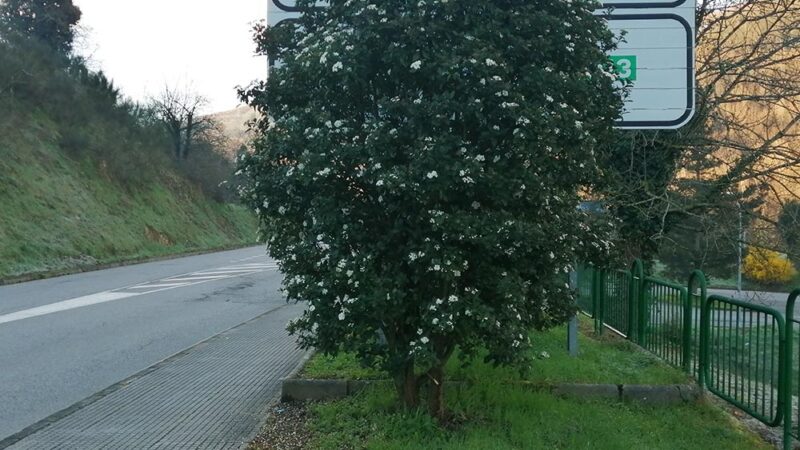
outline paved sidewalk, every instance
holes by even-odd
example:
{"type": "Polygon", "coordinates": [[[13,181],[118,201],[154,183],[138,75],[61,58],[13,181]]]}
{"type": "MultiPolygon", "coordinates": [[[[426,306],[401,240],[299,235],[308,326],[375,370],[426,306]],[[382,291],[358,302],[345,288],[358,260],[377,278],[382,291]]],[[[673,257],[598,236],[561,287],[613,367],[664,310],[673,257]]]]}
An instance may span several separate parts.
{"type": "Polygon", "coordinates": [[[221,334],[105,390],[1,442],[0,448],[24,449],[234,449],[242,447],[264,420],[269,405],[279,394],[281,381],[300,361],[304,352],[298,349],[285,330],[286,322],[302,313],[302,306],[286,305],[221,334]]]}

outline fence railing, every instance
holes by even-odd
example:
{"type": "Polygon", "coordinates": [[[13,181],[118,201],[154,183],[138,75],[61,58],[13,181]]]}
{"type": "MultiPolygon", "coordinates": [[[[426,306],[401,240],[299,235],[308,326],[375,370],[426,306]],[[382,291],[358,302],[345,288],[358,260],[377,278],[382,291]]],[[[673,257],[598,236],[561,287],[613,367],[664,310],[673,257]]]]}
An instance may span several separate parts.
{"type": "Polygon", "coordinates": [[[706,330],[702,344],[708,356],[702,364],[702,376],[708,390],[771,427],[780,425],[784,412],[781,394],[784,386],[785,324],[782,314],[770,308],[715,295],[708,298],[704,306],[702,327],[706,330]]]}
{"type": "Polygon", "coordinates": [[[642,263],[636,260],[630,270],[605,270],[588,266],[579,267],[577,276],[578,304],[582,311],[594,319],[596,331],[600,333],[607,329],[627,338],[672,365],[680,368],[697,379],[699,385],[767,425],[784,427],[784,449],[792,448],[792,438],[800,439],[800,402],[798,392],[800,384],[800,318],[795,318],[794,309],[800,294],[800,288],[789,296],[784,313],[769,307],[717,295],[708,295],[705,274],[695,270],[686,286],[645,275],[642,263]]]}
{"type": "MultiPolygon", "coordinates": [[[[798,404],[798,389],[800,389],[800,344],[796,339],[800,338],[800,333],[797,332],[800,321],[795,315],[795,305],[800,295],[800,288],[791,294],[787,302],[785,314],[785,343],[784,350],[786,355],[785,362],[785,380],[783,401],[785,410],[784,417],[784,443],[791,442],[792,438],[800,439],[800,408],[798,404]]],[[[790,448],[785,445],[784,448],[790,448]]]]}

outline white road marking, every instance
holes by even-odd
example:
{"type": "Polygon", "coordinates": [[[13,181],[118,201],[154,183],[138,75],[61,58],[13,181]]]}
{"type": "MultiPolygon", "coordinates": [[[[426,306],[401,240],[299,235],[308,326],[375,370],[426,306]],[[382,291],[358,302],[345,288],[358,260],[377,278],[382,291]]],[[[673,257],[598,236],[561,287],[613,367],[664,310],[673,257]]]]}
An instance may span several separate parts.
{"type": "MultiPolygon", "coordinates": [[[[190,282],[194,281],[211,280],[215,280],[236,277],[229,275],[218,275],[208,276],[199,275],[195,276],[190,276],[179,278],[171,278],[164,281],[177,282],[181,282],[186,281],[190,282]]],[[[252,273],[258,273],[256,272],[249,272],[252,273]]]]}
{"type": "Polygon", "coordinates": [[[146,284],[128,287],[123,289],[126,291],[141,289],[148,289],[168,287],[177,287],[186,286],[192,283],[187,282],[169,283],[161,283],[155,282],[151,284],[146,284]]]}
{"type": "Polygon", "coordinates": [[[130,293],[106,291],[99,293],[72,299],[4,315],[0,316],[0,324],[7,323],[73,309],[97,304],[109,302],[140,295],[136,293],[130,293]]]}
{"type": "Polygon", "coordinates": [[[234,275],[240,273],[251,273],[255,271],[259,271],[261,270],[247,269],[239,269],[237,270],[224,270],[218,271],[202,272],[194,274],[193,275],[203,276],[208,275],[234,275]]]}
{"type": "Polygon", "coordinates": [[[278,268],[275,264],[249,264],[244,267],[238,266],[238,270],[227,272],[219,272],[224,269],[211,269],[207,272],[194,272],[190,273],[139,284],[62,301],[42,306],[19,311],[0,316],[0,324],[8,323],[74,309],[94,305],[145,295],[178,288],[196,285],[219,280],[240,277],[278,268]]]}

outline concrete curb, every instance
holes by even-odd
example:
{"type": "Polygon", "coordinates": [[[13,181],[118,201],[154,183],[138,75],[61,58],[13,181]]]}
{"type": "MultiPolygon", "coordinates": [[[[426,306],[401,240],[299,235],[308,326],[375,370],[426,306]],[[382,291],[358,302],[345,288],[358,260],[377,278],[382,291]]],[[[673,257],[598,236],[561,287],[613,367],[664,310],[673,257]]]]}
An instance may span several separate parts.
{"type": "Polygon", "coordinates": [[[169,260],[235,250],[259,246],[259,243],[249,243],[247,244],[239,244],[228,246],[224,246],[200,250],[193,250],[185,252],[180,252],[150,257],[143,257],[126,259],[119,261],[93,265],[88,265],[78,266],[71,268],[34,272],[8,278],[0,279],[0,286],[10,285],[45,279],[109,269],[153,262],[165,261],[169,260]]]}
{"type": "MultiPolygon", "coordinates": [[[[666,406],[696,402],[702,398],[702,392],[697,386],[689,385],[628,385],[606,384],[580,384],[574,383],[552,384],[510,383],[539,391],[547,391],[559,397],[570,397],[612,400],[658,406],[666,406]]],[[[331,400],[344,398],[353,395],[369,386],[383,384],[390,384],[390,380],[315,380],[288,378],[283,381],[281,397],[282,402],[316,400],[331,400]]],[[[460,386],[467,383],[461,382],[449,382],[460,386]]]]}

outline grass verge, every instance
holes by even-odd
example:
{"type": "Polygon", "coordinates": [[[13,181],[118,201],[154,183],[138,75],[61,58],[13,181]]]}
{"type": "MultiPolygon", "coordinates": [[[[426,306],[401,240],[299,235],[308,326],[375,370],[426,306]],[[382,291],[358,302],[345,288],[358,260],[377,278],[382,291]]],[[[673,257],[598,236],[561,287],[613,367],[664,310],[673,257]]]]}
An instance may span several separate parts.
{"type": "MultiPolygon", "coordinates": [[[[679,371],[665,365],[652,356],[613,336],[591,337],[585,319],[580,338],[580,357],[571,359],[565,350],[566,332],[563,328],[532,334],[537,358],[531,373],[524,377],[515,371],[474,362],[462,368],[456,361],[449,368],[450,379],[463,379],[476,381],[465,385],[451,386],[447,389],[447,402],[454,419],[449,427],[441,427],[423,412],[407,412],[399,409],[393,389],[385,385],[375,385],[355,396],[334,402],[281,405],[274,410],[267,429],[274,430],[253,442],[250,449],[458,449],[620,449],[624,448],[669,449],[767,449],[771,447],[717,407],[705,402],[671,407],[655,407],[615,401],[564,398],[506,382],[520,379],[545,383],[565,382],[639,384],[686,383],[690,381],[679,371]],[[292,411],[289,421],[281,420],[285,410],[292,411]],[[294,438],[293,444],[286,444],[288,435],[294,438]],[[285,426],[288,421],[293,424],[288,432],[285,426]]],[[[311,378],[379,379],[387,376],[377,370],[363,367],[356,358],[348,355],[333,358],[316,354],[300,375],[311,378]]]]}
{"type": "Polygon", "coordinates": [[[485,449],[621,449],[628,448],[673,450],[678,449],[766,449],[770,447],[721,411],[708,404],[691,404],[667,408],[648,407],[635,404],[559,398],[553,395],[486,381],[462,390],[452,389],[448,391],[448,406],[462,422],[453,429],[443,429],[424,413],[406,413],[397,410],[395,396],[391,389],[375,387],[357,396],[340,401],[310,405],[307,429],[311,437],[306,448],[319,449],[367,448],[372,449],[450,449],[456,450],[485,449]]]}
{"type": "MultiPolygon", "coordinates": [[[[580,358],[572,358],[566,350],[567,333],[565,326],[544,332],[532,332],[531,337],[534,347],[533,351],[536,359],[529,373],[523,375],[513,368],[496,368],[477,359],[464,368],[456,355],[447,366],[448,377],[454,380],[475,381],[489,378],[507,381],[528,381],[536,383],[601,383],[624,384],[675,384],[688,383],[689,379],[680,371],[666,365],[657,358],[609,332],[601,337],[589,337],[591,328],[590,320],[581,320],[581,332],[579,336],[580,358]]],[[[301,377],[316,379],[355,379],[359,380],[388,379],[388,375],[379,370],[361,365],[354,356],[346,354],[333,357],[317,354],[308,363],[301,373],[301,377]]]]}

